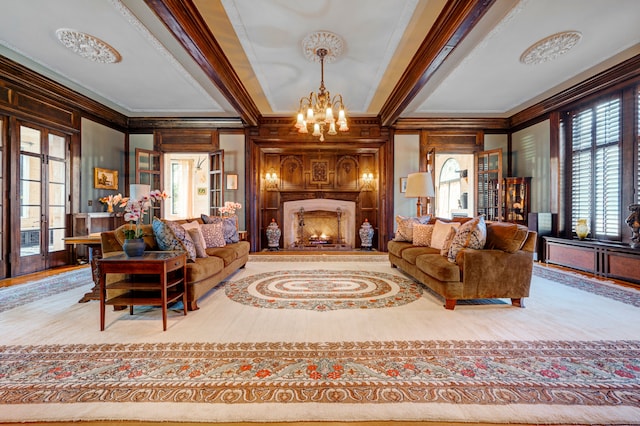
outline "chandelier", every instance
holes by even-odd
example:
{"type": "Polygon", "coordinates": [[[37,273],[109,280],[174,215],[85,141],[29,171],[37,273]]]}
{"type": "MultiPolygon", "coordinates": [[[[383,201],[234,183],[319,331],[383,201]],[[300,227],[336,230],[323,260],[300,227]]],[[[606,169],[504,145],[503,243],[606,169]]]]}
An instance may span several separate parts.
{"type": "Polygon", "coordinates": [[[344,132],[349,130],[347,122],[344,103],[341,94],[336,95],[332,98],[324,83],[324,65],[325,59],[329,62],[335,59],[342,52],[342,39],[333,33],[325,32],[319,32],[308,35],[303,42],[303,48],[307,57],[311,60],[321,62],[321,81],[318,93],[311,92],[308,97],[301,97],[297,117],[296,126],[298,133],[307,134],[312,128],[312,135],[319,138],[323,143],[325,130],[328,135],[336,135],[337,131],[344,132]],[[336,110],[338,115],[336,119],[334,114],[336,110]]]}

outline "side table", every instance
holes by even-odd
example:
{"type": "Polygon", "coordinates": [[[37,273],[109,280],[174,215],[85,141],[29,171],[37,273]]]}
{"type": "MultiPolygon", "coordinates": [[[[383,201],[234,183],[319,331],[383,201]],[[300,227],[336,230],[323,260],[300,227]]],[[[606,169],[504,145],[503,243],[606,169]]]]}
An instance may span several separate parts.
{"type": "Polygon", "coordinates": [[[167,305],[182,298],[184,315],[187,315],[187,299],[185,282],[186,276],[186,253],[176,251],[149,251],[138,257],[127,257],[124,253],[97,260],[98,265],[100,289],[100,330],[103,331],[105,327],[105,305],[130,306],[130,315],[133,315],[133,306],[138,305],[162,306],[163,331],[167,329],[167,305]],[[115,274],[124,274],[124,278],[112,283],[106,284],[106,277],[108,273],[115,274]],[[109,297],[107,290],[120,290],[117,295],[109,297]]]}

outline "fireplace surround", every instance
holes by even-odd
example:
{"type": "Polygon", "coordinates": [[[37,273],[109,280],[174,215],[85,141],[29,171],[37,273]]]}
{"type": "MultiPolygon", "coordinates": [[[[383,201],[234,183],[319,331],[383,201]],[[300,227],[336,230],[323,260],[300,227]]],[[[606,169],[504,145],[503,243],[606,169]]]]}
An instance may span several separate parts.
{"type": "Polygon", "coordinates": [[[306,248],[317,249],[328,247],[335,249],[347,249],[355,247],[356,237],[356,225],[355,221],[356,203],[352,201],[329,199],[317,199],[310,199],[283,202],[283,245],[285,249],[302,249],[306,248]]]}

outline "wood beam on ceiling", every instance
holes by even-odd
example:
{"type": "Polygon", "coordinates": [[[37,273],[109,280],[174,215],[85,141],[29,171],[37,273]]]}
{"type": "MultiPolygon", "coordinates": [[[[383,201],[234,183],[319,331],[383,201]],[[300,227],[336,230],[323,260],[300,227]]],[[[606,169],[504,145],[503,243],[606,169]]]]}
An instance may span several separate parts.
{"type": "Polygon", "coordinates": [[[479,21],[487,10],[491,7],[495,0],[449,0],[440,14],[389,97],[380,110],[380,119],[383,126],[391,126],[420,91],[450,53],[465,37],[479,21]]]}
{"type": "Polygon", "coordinates": [[[250,126],[258,126],[260,112],[204,20],[191,0],[145,0],[146,4],[160,19],[203,70],[238,113],[243,121],[250,126]]]}

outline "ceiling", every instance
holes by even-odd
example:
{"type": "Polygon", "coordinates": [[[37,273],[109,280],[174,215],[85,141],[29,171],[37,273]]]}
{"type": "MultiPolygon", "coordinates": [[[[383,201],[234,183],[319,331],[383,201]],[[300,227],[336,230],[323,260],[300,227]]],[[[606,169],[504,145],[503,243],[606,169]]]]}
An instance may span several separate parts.
{"type": "Polygon", "coordinates": [[[0,53],[129,117],[187,117],[240,118],[246,123],[255,125],[255,117],[294,116],[301,97],[319,89],[320,65],[305,58],[301,41],[311,32],[328,31],[340,36],[344,41],[343,53],[334,62],[325,64],[324,82],[333,95],[342,94],[350,116],[383,116],[390,125],[396,118],[445,117],[508,117],[611,66],[640,54],[640,0],[476,0],[472,1],[420,0],[194,0],[181,2],[174,0],[2,0],[0,19],[0,53]],[[61,27],[90,34],[116,49],[122,60],[107,64],[91,61],[64,47],[55,34],[61,27]],[[527,65],[519,60],[525,50],[542,39],[563,31],[578,31],[582,37],[572,49],[550,61],[527,65]]]}

